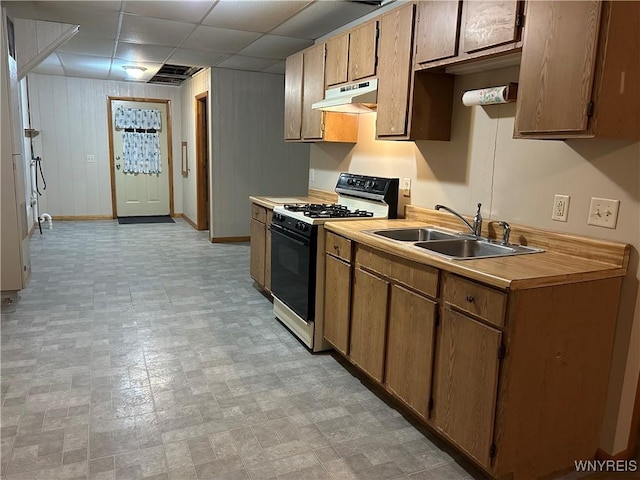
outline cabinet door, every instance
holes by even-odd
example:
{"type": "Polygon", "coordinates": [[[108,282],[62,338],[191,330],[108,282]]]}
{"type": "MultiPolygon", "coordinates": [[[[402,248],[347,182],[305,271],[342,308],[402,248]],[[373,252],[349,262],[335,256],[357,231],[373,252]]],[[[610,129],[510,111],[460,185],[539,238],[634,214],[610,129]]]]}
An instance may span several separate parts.
{"type": "Polygon", "coordinates": [[[349,331],[351,291],[351,265],[336,258],[330,255],[326,255],[325,272],[324,328],[324,337],[330,343],[341,353],[346,356],[349,352],[349,331]]]}
{"type": "Polygon", "coordinates": [[[265,224],[253,219],[252,218],[250,231],[251,237],[250,268],[250,275],[256,282],[262,286],[265,284],[265,249],[266,235],[265,224]]]}
{"type": "Polygon", "coordinates": [[[418,21],[416,29],[416,63],[423,63],[457,56],[459,24],[461,2],[457,0],[429,0],[418,2],[418,21]]]}
{"type": "Polygon", "coordinates": [[[588,108],[591,98],[600,20],[600,2],[595,0],[575,2],[529,2],[520,71],[516,120],[516,130],[522,133],[569,132],[584,132],[588,126],[588,108]]]}
{"type": "Polygon", "coordinates": [[[326,43],[326,67],[325,78],[327,87],[347,82],[349,51],[349,34],[346,33],[329,39],[326,43]]]}
{"type": "Polygon", "coordinates": [[[377,22],[373,21],[357,28],[350,33],[349,48],[348,73],[349,81],[355,81],[364,78],[370,77],[376,75],[377,45],[377,22]]]}
{"type": "Polygon", "coordinates": [[[378,102],[376,126],[376,134],[379,136],[406,135],[407,131],[412,69],[411,55],[412,49],[412,29],[414,13],[414,5],[408,5],[383,16],[380,21],[380,43],[379,47],[380,63],[378,77],[378,102]]]}
{"type": "Polygon", "coordinates": [[[302,124],[302,139],[322,139],[322,111],[312,109],[312,104],[323,99],[325,90],[324,72],[325,66],[325,45],[322,43],[303,52],[303,101],[302,124]]]}
{"type": "Polygon", "coordinates": [[[388,290],[389,283],[358,268],[354,274],[352,313],[350,347],[350,357],[351,361],[367,372],[370,376],[379,382],[383,382],[385,351],[386,321],[388,290]]]}
{"type": "Polygon", "coordinates": [[[519,29],[516,23],[520,5],[518,0],[497,1],[481,0],[473,0],[463,2],[463,25],[461,43],[463,52],[467,53],[518,40],[519,29]]]}
{"type": "Polygon", "coordinates": [[[269,228],[272,222],[273,211],[269,209],[267,212],[267,220],[265,226],[265,256],[264,279],[264,285],[266,290],[271,291],[271,232],[269,228]]]}
{"type": "Polygon", "coordinates": [[[285,67],[285,103],[284,107],[285,113],[285,121],[284,119],[285,129],[284,136],[285,140],[299,140],[301,137],[302,115],[302,93],[303,71],[303,55],[300,53],[287,57],[285,67]]]}
{"type": "Polygon", "coordinates": [[[431,385],[435,323],[436,303],[406,289],[393,285],[391,288],[389,314],[388,341],[386,360],[386,372],[385,377],[388,388],[395,394],[402,399],[424,418],[428,417],[428,406],[431,390],[431,385]]]}
{"type": "Polygon", "coordinates": [[[501,332],[447,308],[443,308],[438,340],[434,387],[434,421],[436,428],[471,455],[484,466],[490,466],[490,448],[492,443],[499,364],[498,354],[501,343],[501,332]]]}

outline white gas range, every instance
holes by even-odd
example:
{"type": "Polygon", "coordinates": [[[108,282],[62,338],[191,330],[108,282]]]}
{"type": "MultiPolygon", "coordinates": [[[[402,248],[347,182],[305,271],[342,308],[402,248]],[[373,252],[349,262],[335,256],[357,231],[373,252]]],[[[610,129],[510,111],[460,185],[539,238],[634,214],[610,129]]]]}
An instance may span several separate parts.
{"type": "Polygon", "coordinates": [[[311,350],[315,352],[332,348],[323,340],[323,306],[322,297],[324,290],[324,223],[328,221],[354,220],[384,218],[396,218],[397,212],[399,179],[393,179],[341,173],[335,188],[339,200],[334,204],[295,204],[274,207],[271,229],[272,238],[271,259],[271,290],[274,297],[274,315],[311,350]]]}

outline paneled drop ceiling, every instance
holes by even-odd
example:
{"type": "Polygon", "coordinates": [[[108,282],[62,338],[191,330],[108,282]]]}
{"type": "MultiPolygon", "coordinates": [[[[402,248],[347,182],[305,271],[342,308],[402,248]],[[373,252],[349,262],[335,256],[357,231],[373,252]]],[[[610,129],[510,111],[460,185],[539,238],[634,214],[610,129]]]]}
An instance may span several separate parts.
{"type": "Polygon", "coordinates": [[[1,1],[11,17],[81,25],[79,32],[32,71],[37,73],[114,80],[128,80],[124,65],[137,65],[146,69],[139,81],[148,82],[164,64],[204,67],[212,66],[223,68],[279,73],[284,73],[284,59],[291,54],[313,44],[314,40],[379,8],[379,3],[385,4],[394,1],[372,2],[337,0],[243,0],[135,1],[104,0],[100,1],[1,1]]]}

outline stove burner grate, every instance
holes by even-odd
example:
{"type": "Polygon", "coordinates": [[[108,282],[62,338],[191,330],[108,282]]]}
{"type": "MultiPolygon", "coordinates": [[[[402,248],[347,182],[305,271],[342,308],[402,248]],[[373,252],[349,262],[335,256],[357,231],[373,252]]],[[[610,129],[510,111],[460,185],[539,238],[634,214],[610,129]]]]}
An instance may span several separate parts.
{"type": "Polygon", "coordinates": [[[350,210],[345,205],[337,204],[308,204],[304,205],[294,204],[288,204],[283,207],[290,212],[301,212],[306,216],[313,218],[334,218],[367,217],[373,217],[373,212],[358,209],[356,210],[350,210]]]}

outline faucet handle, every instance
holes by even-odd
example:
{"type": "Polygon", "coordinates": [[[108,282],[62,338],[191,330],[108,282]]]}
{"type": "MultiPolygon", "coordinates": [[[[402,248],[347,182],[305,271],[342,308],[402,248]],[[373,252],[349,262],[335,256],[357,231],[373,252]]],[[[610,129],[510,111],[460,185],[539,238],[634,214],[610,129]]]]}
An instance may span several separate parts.
{"type": "Polygon", "coordinates": [[[510,226],[507,222],[503,221],[499,221],[497,224],[503,228],[503,238],[501,244],[505,246],[509,244],[509,238],[511,230],[510,226]]]}

